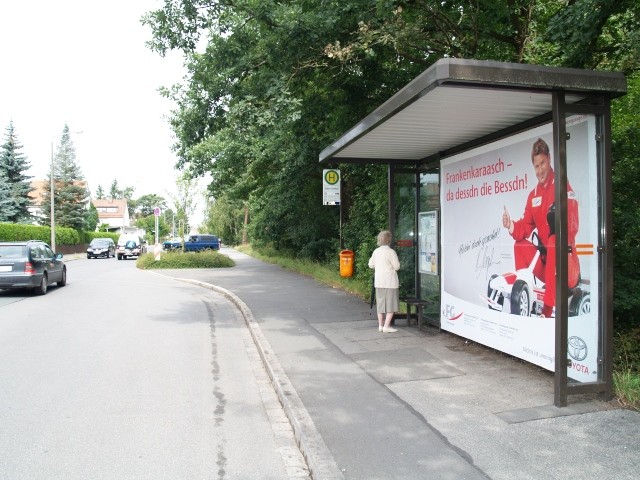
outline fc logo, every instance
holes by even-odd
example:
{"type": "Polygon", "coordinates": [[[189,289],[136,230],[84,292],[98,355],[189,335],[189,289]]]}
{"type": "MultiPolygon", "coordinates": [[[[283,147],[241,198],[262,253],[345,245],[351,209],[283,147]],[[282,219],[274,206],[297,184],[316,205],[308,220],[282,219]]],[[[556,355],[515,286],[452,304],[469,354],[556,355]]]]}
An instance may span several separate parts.
{"type": "Polygon", "coordinates": [[[446,304],[444,308],[443,313],[445,318],[452,321],[456,320],[462,316],[462,313],[461,313],[457,315],[455,313],[454,306],[449,304],[446,304]]]}
{"type": "Polygon", "coordinates": [[[451,305],[447,304],[446,306],[445,304],[445,311],[444,313],[446,318],[450,318],[454,317],[454,309],[453,305],[451,305]]]}

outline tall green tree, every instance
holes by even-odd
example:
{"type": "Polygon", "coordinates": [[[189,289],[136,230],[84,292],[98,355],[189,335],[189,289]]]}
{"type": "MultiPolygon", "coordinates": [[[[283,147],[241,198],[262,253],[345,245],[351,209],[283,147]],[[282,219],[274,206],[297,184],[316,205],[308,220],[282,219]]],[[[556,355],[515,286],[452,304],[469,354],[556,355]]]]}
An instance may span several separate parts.
{"type": "Polygon", "coordinates": [[[0,171],[4,176],[5,181],[8,183],[9,190],[4,200],[13,203],[14,207],[9,211],[14,212],[8,215],[9,209],[5,209],[5,215],[6,221],[17,223],[30,221],[31,215],[28,209],[30,205],[29,193],[33,190],[30,183],[31,176],[26,175],[30,165],[27,159],[21,152],[23,147],[18,140],[12,120],[6,130],[4,142],[0,147],[0,171]]]}
{"type": "Polygon", "coordinates": [[[167,205],[166,199],[159,195],[155,194],[147,194],[138,198],[135,203],[136,203],[137,214],[141,217],[146,217],[154,215],[154,210],[156,207],[160,208],[163,213],[166,209],[167,205]]]}
{"type": "Polygon", "coordinates": [[[4,171],[0,170],[0,222],[12,222],[11,218],[15,216],[17,209],[16,205],[11,195],[12,191],[11,185],[5,175],[4,171]]]}
{"type": "Polygon", "coordinates": [[[95,231],[98,225],[99,221],[99,215],[96,207],[91,202],[89,205],[89,209],[86,216],[85,229],[88,231],[95,231]]]}
{"type": "MultiPolygon", "coordinates": [[[[147,216],[136,219],[134,223],[136,227],[142,229],[146,232],[146,238],[149,243],[152,244],[155,242],[155,216],[151,215],[152,216],[147,216]]],[[[165,238],[171,232],[171,228],[162,217],[158,217],[158,238],[161,239],[165,238]]]]}
{"type": "Polygon", "coordinates": [[[182,237],[187,234],[192,226],[190,221],[195,211],[198,199],[202,194],[197,184],[197,180],[193,179],[189,175],[183,174],[176,179],[176,193],[169,194],[175,210],[175,221],[178,226],[178,235],[182,237]]]}
{"type": "MultiPolygon", "coordinates": [[[[227,200],[241,205],[248,204],[252,215],[252,241],[270,243],[311,256],[330,252],[338,231],[337,210],[324,208],[321,201],[321,169],[317,161],[317,152],[339,132],[345,129],[371,106],[377,98],[366,98],[365,90],[347,77],[338,75],[342,67],[322,68],[328,64],[323,52],[325,46],[338,34],[341,38],[357,27],[357,22],[367,10],[367,2],[331,3],[331,8],[311,2],[294,2],[288,3],[244,1],[210,8],[199,2],[173,2],[172,8],[148,17],[149,23],[166,27],[164,33],[176,28],[176,32],[158,39],[157,50],[178,46],[188,54],[192,80],[184,89],[164,91],[180,105],[171,121],[179,141],[176,147],[183,168],[194,176],[210,173],[213,179],[208,192],[216,199],[226,194],[227,200]],[[212,33],[205,55],[192,51],[198,25],[207,25],[212,33]],[[192,39],[183,43],[181,24],[183,12],[193,24],[192,39]],[[344,106],[347,96],[354,101],[349,113],[344,106]],[[311,223],[299,221],[308,218],[317,220],[311,223]]],[[[377,64],[372,63],[359,70],[366,72],[374,91],[401,85],[396,73],[385,76],[377,64]]]]}
{"type": "Polygon", "coordinates": [[[538,34],[536,47],[542,47],[543,58],[538,58],[548,64],[577,68],[618,70],[630,74],[638,69],[640,62],[640,4],[635,0],[573,0],[569,2],[545,2],[545,29],[538,34]]]}
{"type": "MultiPolygon", "coordinates": [[[[54,216],[56,225],[81,230],[87,228],[87,221],[89,201],[89,193],[81,169],[76,160],[75,148],[70,135],[69,127],[65,124],[62,133],[60,143],[54,156],[53,163],[54,188],[55,192],[54,199],[54,216]]],[[[51,193],[48,189],[44,196],[43,207],[44,218],[41,222],[45,225],[50,224],[51,193]]]]}
{"type": "Polygon", "coordinates": [[[206,231],[216,234],[223,239],[225,244],[232,245],[237,245],[241,243],[243,238],[245,211],[244,205],[237,202],[232,202],[223,196],[209,203],[206,213],[204,224],[206,231]]]}
{"type": "Polygon", "coordinates": [[[122,193],[123,196],[126,200],[130,218],[134,220],[137,216],[138,205],[137,204],[137,200],[133,198],[134,193],[135,191],[135,187],[129,186],[123,188],[122,193]]]}
{"type": "Polygon", "coordinates": [[[100,185],[98,185],[95,194],[96,199],[100,199],[101,200],[106,198],[106,195],[102,186],[100,185]]]}
{"type": "Polygon", "coordinates": [[[117,179],[114,179],[111,184],[109,191],[109,196],[112,200],[120,198],[122,198],[123,194],[122,190],[119,188],[118,184],[117,179]]]}
{"type": "MultiPolygon", "coordinates": [[[[321,206],[321,167],[317,157],[321,150],[441,57],[457,57],[632,71],[638,67],[638,2],[630,0],[522,0],[438,1],[353,0],[314,2],[307,0],[242,0],[212,3],[205,0],[166,0],[163,8],[148,14],[143,20],[154,32],[149,46],[161,54],[175,48],[184,52],[189,73],[184,84],[162,90],[176,105],[170,120],[176,139],[175,150],[179,158],[178,167],[193,177],[210,174],[209,196],[236,206],[249,205],[251,241],[315,258],[335,256],[340,228],[337,210],[321,206]]],[[[381,168],[342,165],[344,189],[348,192],[342,239],[361,256],[368,254],[369,242],[379,225],[385,222],[384,199],[386,172],[381,168]]],[[[235,209],[227,209],[230,223],[235,209]]]]}
{"type": "Polygon", "coordinates": [[[612,147],[613,165],[613,205],[614,273],[615,277],[614,304],[617,326],[626,328],[632,325],[637,325],[640,318],[640,278],[637,273],[640,269],[640,246],[638,240],[640,236],[640,199],[637,193],[640,188],[640,122],[640,73],[629,79],[628,94],[614,101],[612,108],[612,123],[613,143],[612,147]]]}
{"type": "Polygon", "coordinates": [[[111,184],[109,191],[109,196],[112,200],[117,199],[125,199],[127,202],[127,208],[131,219],[135,219],[137,206],[136,201],[133,197],[135,187],[130,186],[121,188],[118,183],[117,179],[114,179],[111,184]]]}

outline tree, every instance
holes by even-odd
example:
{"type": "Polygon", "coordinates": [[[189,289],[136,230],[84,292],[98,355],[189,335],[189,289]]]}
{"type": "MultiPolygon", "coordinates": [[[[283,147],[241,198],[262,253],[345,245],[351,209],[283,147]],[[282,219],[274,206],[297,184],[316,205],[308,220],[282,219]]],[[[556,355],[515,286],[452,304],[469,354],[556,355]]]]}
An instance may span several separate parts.
{"type": "MultiPolygon", "coordinates": [[[[270,244],[278,249],[318,259],[334,256],[339,234],[338,211],[321,206],[321,167],[317,160],[319,152],[437,60],[445,56],[592,68],[615,68],[630,72],[638,69],[639,2],[631,0],[578,0],[440,1],[351,0],[326,2],[257,0],[212,3],[206,0],[166,0],[162,9],[149,13],[143,21],[153,29],[152,48],[161,54],[179,48],[187,58],[188,77],[184,84],[161,90],[177,104],[169,120],[175,134],[179,168],[195,177],[210,173],[209,196],[230,206],[227,220],[231,221],[233,208],[247,204],[251,214],[250,233],[253,244],[270,244]],[[196,47],[206,42],[206,50],[196,47]]],[[[386,172],[381,168],[342,165],[345,192],[349,192],[342,232],[348,244],[366,249],[357,257],[366,255],[373,228],[385,220],[384,199],[386,172]]]]}
{"type": "MultiPolygon", "coordinates": [[[[80,168],[76,161],[75,148],[71,139],[68,127],[65,123],[59,146],[53,160],[54,166],[53,170],[55,195],[54,199],[55,225],[81,230],[86,228],[89,198],[89,194],[80,168]]],[[[44,225],[50,224],[51,191],[46,190],[43,203],[44,225]]]]}
{"type": "MultiPolygon", "coordinates": [[[[155,240],[155,215],[148,216],[139,218],[135,221],[135,225],[139,228],[143,229],[147,234],[148,240],[153,243],[155,240]]],[[[170,234],[171,230],[170,226],[166,223],[162,216],[158,218],[158,239],[165,238],[165,237],[170,234]]]]}
{"type": "Polygon", "coordinates": [[[96,199],[105,199],[105,193],[101,185],[98,185],[95,195],[96,197],[96,199]]]}
{"type": "MultiPolygon", "coordinates": [[[[3,199],[13,203],[14,207],[11,215],[6,215],[6,221],[17,223],[22,222],[27,222],[31,219],[31,215],[28,209],[30,202],[28,195],[32,190],[30,183],[31,177],[24,174],[31,167],[26,158],[20,151],[23,147],[19,142],[12,121],[6,129],[5,141],[0,148],[0,171],[8,185],[8,191],[7,196],[3,199]]],[[[5,212],[10,211],[6,208],[5,212]]]]}
{"type": "Polygon", "coordinates": [[[640,235],[640,225],[638,221],[640,214],[640,200],[637,193],[640,186],[640,132],[638,128],[640,121],[640,73],[629,79],[628,94],[614,101],[612,106],[613,162],[612,176],[613,182],[613,207],[614,273],[615,279],[614,304],[617,328],[637,325],[640,308],[640,280],[638,273],[640,266],[640,246],[638,242],[640,235]]]}
{"type": "Polygon", "coordinates": [[[217,234],[227,245],[237,245],[241,243],[243,238],[245,211],[245,206],[239,202],[231,202],[224,195],[209,204],[206,212],[205,223],[206,231],[217,234]]]}
{"type": "Polygon", "coordinates": [[[136,188],[130,186],[121,188],[119,187],[117,179],[114,179],[111,185],[109,193],[109,197],[113,200],[114,199],[126,199],[127,203],[127,207],[129,214],[130,218],[134,219],[137,205],[135,200],[133,198],[133,194],[136,188]]]}
{"type": "Polygon", "coordinates": [[[125,187],[122,191],[122,196],[126,199],[129,215],[131,219],[135,219],[137,210],[137,201],[133,197],[134,192],[136,187],[125,187]]]}
{"type": "Polygon", "coordinates": [[[544,18],[546,28],[539,32],[536,47],[541,47],[544,57],[537,60],[550,64],[576,68],[620,70],[628,74],[638,70],[640,59],[640,4],[635,0],[576,0],[569,2],[547,2],[546,14],[544,18]]]}
{"type": "Polygon", "coordinates": [[[119,189],[117,179],[114,179],[111,185],[109,192],[109,196],[112,200],[120,198],[122,198],[122,191],[119,189]]]}
{"type": "Polygon", "coordinates": [[[99,215],[97,210],[93,203],[90,203],[88,212],[86,218],[85,230],[90,231],[95,231],[97,227],[99,220],[99,215]]]}
{"type": "Polygon", "coordinates": [[[167,226],[169,230],[166,234],[167,236],[174,237],[176,236],[176,222],[175,220],[176,216],[174,211],[171,208],[167,207],[162,211],[162,217],[163,221],[167,226]]]}
{"type": "Polygon", "coordinates": [[[159,207],[163,213],[166,209],[167,204],[165,199],[161,196],[154,194],[148,194],[140,197],[136,200],[136,204],[137,212],[141,217],[146,217],[154,215],[154,208],[159,207]]]}
{"type": "MultiPolygon", "coordinates": [[[[330,255],[338,232],[337,213],[321,205],[321,170],[316,153],[375,103],[378,97],[365,97],[362,85],[340,76],[341,65],[322,68],[328,64],[323,48],[336,36],[344,39],[369,10],[367,1],[333,2],[330,11],[323,5],[306,2],[272,2],[242,1],[207,8],[204,2],[170,2],[172,7],[147,18],[150,24],[155,23],[162,34],[155,37],[157,50],[179,46],[189,55],[200,25],[207,25],[212,32],[206,54],[193,54],[188,61],[193,77],[187,88],[164,91],[180,105],[171,122],[179,142],[175,147],[181,159],[180,166],[194,176],[211,173],[210,196],[240,205],[248,205],[254,222],[251,229],[252,242],[272,243],[279,248],[294,250],[310,257],[330,255]],[[193,36],[189,42],[180,37],[183,23],[193,36]],[[346,97],[352,102],[350,111],[344,107],[346,97]],[[314,222],[303,221],[312,217],[314,222]]],[[[396,74],[386,75],[372,62],[361,69],[380,97],[402,83],[396,74]]]]}
{"type": "Polygon", "coordinates": [[[178,235],[182,237],[189,232],[190,226],[190,217],[194,214],[197,202],[197,197],[203,195],[197,185],[197,180],[192,178],[187,174],[183,174],[176,179],[176,183],[177,193],[173,194],[169,194],[170,198],[173,202],[176,213],[175,220],[178,225],[178,235]]]}
{"type": "Polygon", "coordinates": [[[11,186],[6,177],[4,171],[0,170],[0,222],[11,222],[17,211],[17,207],[11,195],[11,186]]]}

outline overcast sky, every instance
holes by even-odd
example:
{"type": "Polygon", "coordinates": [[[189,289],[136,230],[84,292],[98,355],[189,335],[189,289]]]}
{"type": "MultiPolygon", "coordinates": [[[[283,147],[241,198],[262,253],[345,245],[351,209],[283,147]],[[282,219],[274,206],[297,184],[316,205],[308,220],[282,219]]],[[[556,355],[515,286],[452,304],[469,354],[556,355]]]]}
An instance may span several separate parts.
{"type": "Polygon", "coordinates": [[[4,141],[7,127],[12,120],[24,153],[32,167],[28,173],[37,179],[45,178],[50,167],[51,144],[57,147],[65,123],[73,131],[83,131],[72,135],[77,161],[93,195],[100,184],[106,192],[115,178],[120,186],[135,186],[134,199],[151,192],[168,198],[167,191],[175,191],[175,157],[170,149],[173,139],[166,119],[174,105],[159,95],[158,88],[180,82],[183,72],[181,57],[175,54],[164,59],[144,46],[151,36],[150,30],[140,24],[140,18],[145,12],[160,8],[162,0],[113,0],[106,2],[82,0],[31,0],[27,1],[2,1],[0,7],[0,141],[4,141]]]}

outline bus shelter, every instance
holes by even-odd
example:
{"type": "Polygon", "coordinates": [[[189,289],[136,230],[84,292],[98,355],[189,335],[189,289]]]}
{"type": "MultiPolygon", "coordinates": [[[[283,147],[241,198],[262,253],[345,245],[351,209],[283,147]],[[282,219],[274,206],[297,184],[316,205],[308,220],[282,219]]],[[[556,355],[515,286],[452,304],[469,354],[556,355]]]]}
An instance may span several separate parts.
{"type": "Polygon", "coordinates": [[[566,407],[568,394],[597,393],[612,398],[613,290],[610,100],[626,93],[626,79],[619,73],[460,59],[441,59],[320,153],[320,162],[329,166],[348,163],[388,165],[388,221],[402,265],[401,285],[407,294],[430,301],[436,307],[426,313],[427,320],[450,332],[514,356],[555,373],[554,404],[566,407]]]}

